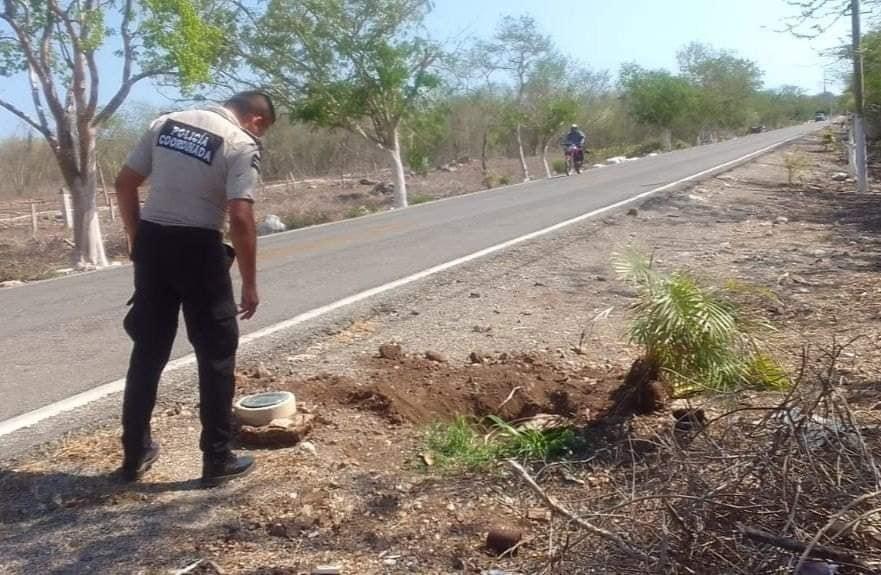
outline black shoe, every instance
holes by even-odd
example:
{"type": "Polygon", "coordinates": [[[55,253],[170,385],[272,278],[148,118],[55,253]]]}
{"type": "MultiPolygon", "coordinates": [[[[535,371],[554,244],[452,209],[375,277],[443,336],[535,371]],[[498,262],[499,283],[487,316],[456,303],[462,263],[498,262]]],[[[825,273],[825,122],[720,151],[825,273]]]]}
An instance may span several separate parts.
{"type": "Polygon", "coordinates": [[[203,473],[201,481],[204,487],[214,487],[231,480],[247,475],[256,468],[256,463],[253,457],[249,455],[236,455],[231,453],[226,456],[218,459],[203,456],[203,473]]]}
{"type": "Polygon", "coordinates": [[[125,458],[119,472],[121,478],[127,482],[132,482],[140,480],[143,476],[159,458],[160,450],[158,444],[152,443],[138,458],[134,459],[125,458]]]}

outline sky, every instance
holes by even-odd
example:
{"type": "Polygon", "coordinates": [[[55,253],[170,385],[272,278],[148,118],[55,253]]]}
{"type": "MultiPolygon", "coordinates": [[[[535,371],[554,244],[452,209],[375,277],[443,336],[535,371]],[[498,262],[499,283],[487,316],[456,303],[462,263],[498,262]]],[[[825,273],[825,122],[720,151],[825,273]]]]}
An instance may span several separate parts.
{"type": "MultiPolygon", "coordinates": [[[[676,51],[691,41],[707,43],[717,48],[733,50],[741,56],[756,61],[765,72],[765,86],[770,88],[794,84],[812,93],[822,91],[825,68],[829,90],[840,91],[841,83],[836,77],[843,68],[821,54],[824,50],[845,42],[849,33],[849,21],[838,22],[829,32],[814,40],[804,40],[780,31],[795,11],[785,0],[434,0],[435,8],[427,17],[426,28],[435,39],[454,44],[470,37],[489,37],[502,15],[532,14],[543,33],[550,36],[563,53],[575,58],[592,70],[610,70],[614,75],[623,63],[635,62],[647,68],[665,68],[676,71],[676,51]]],[[[24,76],[0,81],[0,96],[30,111],[29,96],[24,76]]],[[[141,83],[129,97],[129,104],[146,103],[169,107],[169,99],[149,83],[141,83]]],[[[103,86],[112,86],[119,77],[121,63],[108,48],[99,57],[103,86]]],[[[26,131],[21,122],[6,111],[0,110],[0,136],[24,135],[26,131]]],[[[110,97],[107,88],[102,95],[102,102],[110,97]]]]}

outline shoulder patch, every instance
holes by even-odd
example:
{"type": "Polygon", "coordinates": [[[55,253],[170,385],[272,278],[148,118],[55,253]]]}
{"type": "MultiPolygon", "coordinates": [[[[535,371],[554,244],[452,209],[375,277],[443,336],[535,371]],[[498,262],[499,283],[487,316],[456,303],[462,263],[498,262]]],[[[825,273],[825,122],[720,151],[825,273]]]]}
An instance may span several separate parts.
{"type": "Polygon", "coordinates": [[[214,159],[224,141],[222,137],[206,130],[173,120],[167,120],[161,128],[157,142],[157,147],[168,149],[196,159],[208,165],[212,165],[214,159]]]}
{"type": "Polygon", "coordinates": [[[250,164],[253,169],[260,173],[261,169],[261,157],[259,153],[253,155],[250,164]]]}

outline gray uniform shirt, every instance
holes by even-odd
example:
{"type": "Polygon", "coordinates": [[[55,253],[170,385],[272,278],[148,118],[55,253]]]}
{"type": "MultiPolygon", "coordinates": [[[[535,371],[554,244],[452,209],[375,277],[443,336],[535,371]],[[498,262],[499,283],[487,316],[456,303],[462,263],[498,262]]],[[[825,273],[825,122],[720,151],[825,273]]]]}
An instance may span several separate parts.
{"type": "Polygon", "coordinates": [[[254,200],[254,192],[259,182],[260,150],[258,141],[243,129],[232,112],[222,107],[213,107],[208,109],[186,111],[168,114],[156,119],[125,162],[129,168],[150,179],[150,191],[141,213],[141,219],[162,225],[185,226],[223,230],[227,201],[234,199],[254,200]]]}

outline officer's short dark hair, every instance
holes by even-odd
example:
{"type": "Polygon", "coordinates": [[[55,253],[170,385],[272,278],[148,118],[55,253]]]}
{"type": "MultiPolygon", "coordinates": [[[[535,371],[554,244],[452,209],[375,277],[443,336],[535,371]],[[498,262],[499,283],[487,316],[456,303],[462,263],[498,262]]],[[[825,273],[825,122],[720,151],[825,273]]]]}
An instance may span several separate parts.
{"type": "Polygon", "coordinates": [[[242,115],[259,115],[269,120],[270,124],[275,123],[276,119],[276,113],[274,105],[270,96],[265,92],[258,90],[250,90],[237,93],[228,99],[224,104],[224,106],[242,115]]]}

